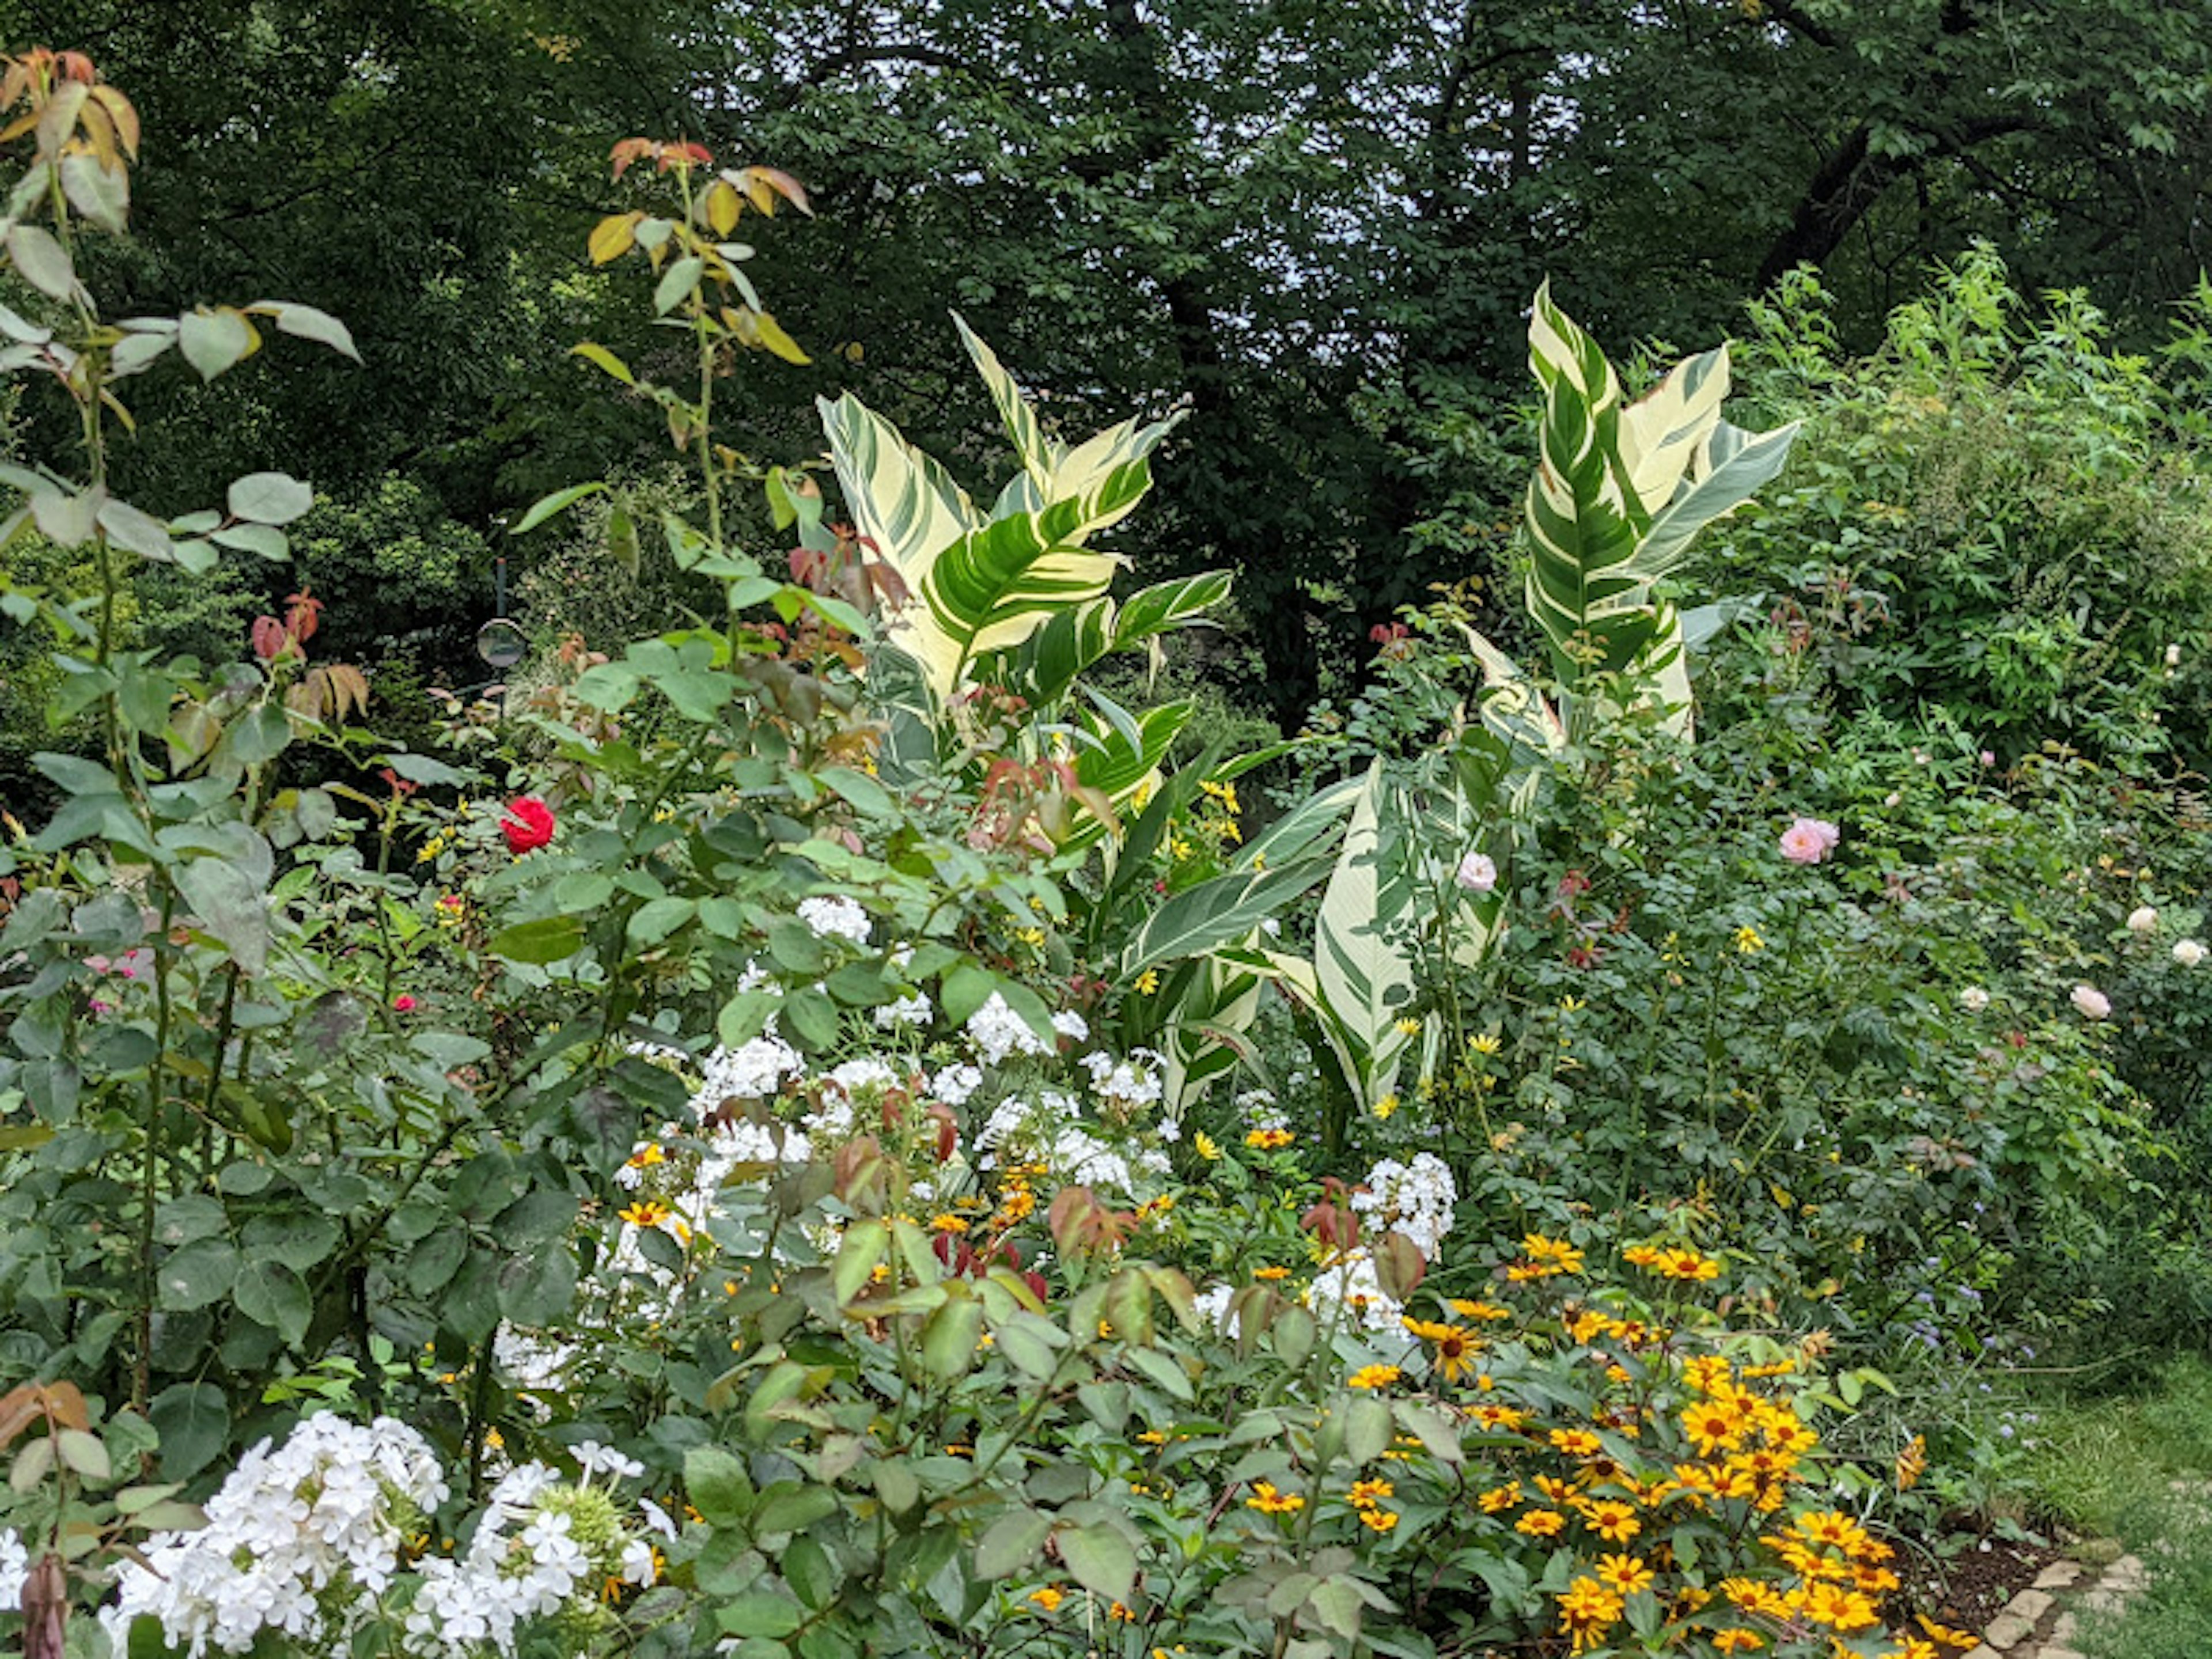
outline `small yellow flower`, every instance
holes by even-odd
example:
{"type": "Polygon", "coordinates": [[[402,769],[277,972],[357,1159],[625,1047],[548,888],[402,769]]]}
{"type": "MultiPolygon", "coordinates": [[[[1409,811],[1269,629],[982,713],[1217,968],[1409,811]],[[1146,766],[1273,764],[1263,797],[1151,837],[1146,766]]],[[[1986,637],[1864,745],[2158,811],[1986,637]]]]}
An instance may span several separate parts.
{"type": "Polygon", "coordinates": [[[1765,942],[1755,928],[1747,924],[1739,927],[1735,933],[1735,943],[1737,952],[1747,955],[1755,953],[1765,948],[1765,942]]]}
{"type": "Polygon", "coordinates": [[[969,1224],[964,1218],[945,1212],[933,1217],[931,1224],[933,1230],[942,1233],[955,1234],[964,1234],[969,1230],[969,1224]]]}
{"type": "Polygon", "coordinates": [[[1350,1387],[1363,1389],[1377,1389],[1386,1388],[1398,1382],[1402,1373],[1400,1368],[1395,1365],[1376,1364],[1362,1367],[1352,1373],[1346,1381],[1350,1387]]]}
{"type": "Polygon", "coordinates": [[[1134,988],[1139,994],[1150,996],[1158,991],[1159,981],[1156,970],[1148,969],[1139,975],[1134,983],[1134,988]]]}
{"type": "Polygon", "coordinates": [[[1375,1117],[1379,1121],[1387,1121],[1395,1111],[1401,1103],[1399,1097],[1394,1092],[1385,1094],[1376,1100],[1372,1109],[1375,1117]]]}
{"type": "Polygon", "coordinates": [[[1502,1049],[1502,1040],[1493,1034],[1485,1033],[1470,1039],[1468,1046],[1474,1052],[1487,1057],[1498,1054],[1502,1049]]]}
{"type": "Polygon", "coordinates": [[[1364,1524],[1377,1534],[1387,1534],[1397,1525],[1400,1518],[1398,1512],[1377,1508],[1367,1508],[1359,1510],[1359,1518],[1364,1524]]]}
{"type": "Polygon", "coordinates": [[[1046,934],[1042,929],[1035,927],[1025,927],[1016,930],[1014,936],[1017,941],[1035,949],[1041,949],[1046,942],[1046,934]]]}
{"type": "Polygon", "coordinates": [[[626,1167],[641,1170],[666,1162],[665,1149],[658,1143],[647,1143],[640,1147],[627,1161],[626,1167]]]}
{"type": "Polygon", "coordinates": [[[1063,1592],[1054,1587],[1047,1587],[1031,1592],[1028,1599],[1037,1605],[1046,1613],[1054,1613],[1064,1599],[1063,1592]]]}
{"type": "Polygon", "coordinates": [[[1245,1143],[1249,1147],[1263,1151],[1278,1150],[1291,1145],[1296,1138],[1294,1133],[1282,1128],[1253,1129],[1245,1136],[1245,1143]]]}
{"type": "Polygon", "coordinates": [[[641,1199],[619,1212],[619,1218],[630,1224],[642,1228],[658,1227],[672,1212],[667,1205],[657,1200],[641,1199]]]}
{"type": "Polygon", "coordinates": [[[1253,1495],[1246,1500],[1246,1505],[1267,1515],[1292,1515],[1304,1507],[1305,1500],[1302,1495],[1280,1492],[1269,1481],[1258,1481],[1253,1486],[1253,1495]]]}
{"type": "Polygon", "coordinates": [[[1348,1491],[1346,1501],[1355,1509],[1366,1509],[1394,1496],[1395,1488],[1388,1480],[1370,1479],[1356,1481],[1348,1491]]]}
{"type": "Polygon", "coordinates": [[[1419,1035],[1422,1028],[1421,1022],[1417,1018],[1407,1017],[1398,1018],[1395,1023],[1395,1029],[1399,1034],[1410,1036],[1419,1035]]]}
{"type": "Polygon", "coordinates": [[[1608,1588],[1625,1596],[1650,1589],[1656,1581],[1656,1575],[1641,1559],[1622,1553],[1601,1556],[1597,1576],[1608,1588]]]}
{"type": "Polygon", "coordinates": [[[1210,1162],[1218,1160],[1222,1155],[1220,1146],[1202,1130],[1194,1135],[1194,1146],[1201,1159],[1210,1162]]]}
{"type": "Polygon", "coordinates": [[[1281,1281],[1288,1277],[1291,1269],[1281,1266],[1269,1266],[1255,1269],[1254,1274],[1255,1279],[1271,1282],[1281,1281]]]}

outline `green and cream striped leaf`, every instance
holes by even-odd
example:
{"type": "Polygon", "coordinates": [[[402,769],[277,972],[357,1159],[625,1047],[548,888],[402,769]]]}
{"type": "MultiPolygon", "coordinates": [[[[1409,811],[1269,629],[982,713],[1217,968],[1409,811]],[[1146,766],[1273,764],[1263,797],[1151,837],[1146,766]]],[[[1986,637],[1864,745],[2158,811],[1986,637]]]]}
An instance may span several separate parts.
{"type": "Polygon", "coordinates": [[[1247,1034],[1258,1015],[1262,988],[1276,973],[1266,957],[1254,951],[1224,949],[1180,967],[1162,988],[1162,996],[1173,996],[1175,1003],[1151,1044],[1164,1055],[1163,1109],[1169,1117],[1180,1119],[1188,1101],[1215,1079],[1233,1071],[1239,1064],[1258,1064],[1257,1052],[1247,1034]]]}
{"type": "Polygon", "coordinates": [[[1104,597],[1121,562],[1117,556],[1083,547],[1084,538],[1129,511],[1149,487],[1148,467],[1139,459],[1108,474],[1088,493],[1054,503],[1040,513],[1022,513],[962,533],[934,557],[912,589],[916,597],[893,634],[897,644],[924,664],[933,690],[940,698],[952,695],[969,663],[986,653],[1016,647],[1046,623],[1054,611],[1104,597]]]}
{"type": "Polygon", "coordinates": [[[1234,868],[1245,869],[1262,868],[1319,854],[1324,847],[1336,837],[1348,814],[1353,811],[1366,788],[1364,779],[1350,777],[1327,787],[1304,799],[1241,848],[1231,862],[1234,868]]]}
{"type": "Polygon", "coordinates": [[[1634,659],[1652,631],[1634,558],[1647,516],[1628,481],[1620,445],[1619,387],[1602,352],[1549,300],[1547,290],[1539,292],[1530,325],[1531,364],[1544,391],[1539,468],[1528,489],[1525,513],[1533,551],[1526,597],[1533,617],[1545,634],[1563,678],[1595,670],[1618,672],[1634,659]]]}
{"type": "Polygon", "coordinates": [[[1129,462],[1146,458],[1182,417],[1180,412],[1156,423],[1129,419],[1071,449],[1047,434],[1036,418],[1032,401],[992,349],[956,313],[953,319],[963,341],[988,389],[1021,465],[1021,471],[1003,488],[994,507],[993,516],[1038,512],[1060,500],[1088,493],[1101,479],[1129,462]]]}
{"type": "Polygon", "coordinates": [[[1081,710],[1075,722],[1085,738],[1075,759],[1075,774],[1079,783],[1101,791],[1117,805],[1133,795],[1165,761],[1174,743],[1198,711],[1194,700],[1182,699],[1143,711],[1124,724],[1081,710]]]}
{"type": "Polygon", "coordinates": [[[1728,349],[1725,345],[1679,363],[1654,389],[1623,409],[1620,426],[1620,449],[1630,481],[1645,513],[1656,514],[1673,499],[1685,476],[1702,458],[1730,385],[1728,349]]]}
{"type": "Polygon", "coordinates": [[[1800,427],[1796,422],[1762,434],[1752,434],[1723,422],[1717,424],[1706,439],[1698,474],[1694,482],[1653,519],[1635,560],[1646,581],[1658,580],[1679,568],[1694,536],[1707,525],[1745,501],[1781,471],[1800,427]]]}
{"type": "Polygon", "coordinates": [[[847,392],[834,402],[818,398],[818,409],[845,502],[857,533],[874,544],[880,556],[895,566],[912,592],[943,550],[985,523],[970,500],[940,465],[908,442],[895,427],[847,392]]]}
{"type": "Polygon", "coordinates": [[[1036,707],[1051,707],[1066,695],[1078,678],[1109,654],[1133,647],[1172,629],[1189,625],[1228,597],[1231,580],[1226,573],[1215,572],[1162,583],[1143,589],[1119,605],[1108,598],[1056,611],[1038,630],[1023,642],[1002,673],[984,672],[981,677],[1013,688],[1036,707]]]}
{"type": "Polygon", "coordinates": [[[1411,913],[1416,891],[1412,872],[1396,854],[1398,834],[1389,818],[1392,799],[1382,763],[1377,762],[1367,774],[1319,909],[1316,924],[1315,962],[1322,1001],[1361,1062],[1361,1076],[1370,1079],[1380,1074],[1408,1041],[1396,1026],[1413,997],[1413,963],[1397,934],[1411,913]]]}
{"type": "Polygon", "coordinates": [[[1124,947],[1120,968],[1124,977],[1131,979],[1159,964],[1200,955],[1244,939],[1266,919],[1276,915],[1331,874],[1332,860],[1318,857],[1256,872],[1237,872],[1211,878],[1168,896],[1143,923],[1124,947]]]}

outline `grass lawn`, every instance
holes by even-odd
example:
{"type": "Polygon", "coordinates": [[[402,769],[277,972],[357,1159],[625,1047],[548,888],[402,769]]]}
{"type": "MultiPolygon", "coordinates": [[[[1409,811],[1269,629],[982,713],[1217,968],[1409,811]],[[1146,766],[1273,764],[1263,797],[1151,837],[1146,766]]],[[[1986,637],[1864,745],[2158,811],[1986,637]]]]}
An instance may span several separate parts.
{"type": "Polygon", "coordinates": [[[2047,1453],[2030,1470],[2038,1497],[2084,1536],[2113,1536],[2143,1559],[2151,1575],[2151,1585],[2116,1617],[2082,1613],[2073,1644],[2090,1659],[2204,1659],[2212,1654],[2212,1363],[2191,1358],[2169,1366],[2154,1391],[2131,1398],[2070,1403],[2063,1417],[2053,1412],[2047,1453]],[[2192,1490],[2176,1492],[2175,1482],[2188,1482],[2192,1490]]]}

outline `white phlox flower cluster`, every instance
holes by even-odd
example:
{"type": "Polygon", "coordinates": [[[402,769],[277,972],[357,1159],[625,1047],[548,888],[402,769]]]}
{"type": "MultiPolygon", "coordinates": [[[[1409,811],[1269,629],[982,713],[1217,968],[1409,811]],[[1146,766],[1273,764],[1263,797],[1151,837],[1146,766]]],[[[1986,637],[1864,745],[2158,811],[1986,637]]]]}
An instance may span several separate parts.
{"type": "Polygon", "coordinates": [[[934,1018],[934,1006],[927,995],[918,993],[876,1007],[872,1015],[874,1024],[879,1030],[893,1030],[904,1026],[927,1027],[934,1018]]]}
{"type": "Polygon", "coordinates": [[[1280,1108],[1273,1093],[1265,1089],[1253,1089],[1238,1093],[1234,1103],[1237,1110],[1243,1114],[1249,1127],[1260,1131],[1279,1130],[1289,1127],[1288,1116],[1280,1108]]]}
{"type": "Polygon", "coordinates": [[[967,1020],[963,1030],[981,1057],[988,1064],[997,1065],[1013,1054],[1042,1055],[1051,1052],[1050,1047],[1030,1028],[1027,1021],[1006,1003],[1000,994],[994,992],[967,1020]]]}
{"type": "Polygon", "coordinates": [[[1152,1147],[1125,1151],[1095,1136],[1079,1121],[1078,1101],[1061,1091],[1045,1089],[1032,1100],[1017,1097],[999,1102],[974,1139],[979,1165],[988,1170],[1001,1160],[1041,1164],[1059,1181],[1095,1187],[1109,1187],[1133,1194],[1139,1190],[1136,1174],[1164,1175],[1170,1166],[1164,1154],[1152,1147]]]}
{"type": "Polygon", "coordinates": [[[289,1640],[289,1650],[339,1654],[370,1620],[404,1603],[403,1648],[422,1659],[474,1659],[487,1653],[512,1654],[528,1620],[556,1617],[582,1651],[613,1629],[600,1589],[611,1578],[641,1588],[655,1583],[660,1565],[652,1535],[676,1536],[670,1517],[648,1503],[626,1520],[608,1487],[643,1473],[642,1464],[589,1441],[573,1449],[584,1476],[574,1485],[534,1462],[502,1478],[462,1556],[431,1555],[403,1568],[403,1553],[449,1493],[434,1452],[415,1430],[388,1418],[363,1427],[328,1413],[301,1422],[278,1449],[264,1441],[246,1454],[206,1507],[209,1524],[198,1532],[156,1534],[145,1547],[145,1564],[128,1563],[118,1572],[116,1600],[100,1616],[118,1652],[137,1618],[155,1619],[168,1645],[191,1656],[249,1651],[270,1634],[289,1640]]]}
{"type": "Polygon", "coordinates": [[[196,1533],[157,1533],[146,1544],[143,1565],[128,1562],[118,1571],[116,1600],[101,1615],[118,1639],[141,1614],[155,1618],[168,1644],[196,1658],[208,1650],[245,1653],[263,1631],[279,1632],[312,1648],[343,1651],[347,1635],[367,1620],[397,1572],[404,1540],[448,1495],[442,1470],[429,1444],[411,1427],[386,1417],[365,1426],[322,1414],[299,1424],[280,1449],[265,1440],[249,1450],[205,1508],[209,1525],[196,1533]]]}
{"type": "Polygon", "coordinates": [[[1094,1092],[1108,1111],[1127,1119],[1139,1110],[1158,1104],[1164,1097],[1164,1080],[1158,1067],[1161,1057],[1149,1050],[1137,1049],[1126,1059],[1118,1059],[1101,1050],[1082,1056],[1082,1063],[1090,1073],[1094,1092]]]}
{"type": "Polygon", "coordinates": [[[816,896],[801,900],[796,908],[799,917],[818,937],[843,939],[858,946],[868,943],[871,925],[866,910],[855,901],[844,896],[816,896]]]}
{"type": "Polygon", "coordinates": [[[777,1094],[786,1079],[800,1074],[805,1067],[800,1054],[772,1030],[732,1049],[718,1046],[708,1054],[702,1065],[702,1083],[690,1103],[694,1115],[703,1120],[731,1098],[762,1098],[777,1094]]]}
{"type": "Polygon", "coordinates": [[[1401,1335],[1402,1305],[1382,1289],[1372,1259],[1363,1249],[1348,1253],[1315,1277],[1309,1291],[1311,1310],[1325,1327],[1340,1318],[1358,1323],[1375,1334],[1401,1335]]]}
{"type": "Polygon", "coordinates": [[[28,1553],[20,1534],[12,1528],[0,1528],[0,1613],[14,1612],[19,1608],[22,1591],[29,1570],[28,1553]]]}
{"type": "Polygon", "coordinates": [[[963,1106],[984,1081],[984,1074],[979,1067],[963,1063],[949,1066],[939,1071],[929,1081],[930,1092],[939,1101],[952,1107],[963,1106]]]}
{"type": "MultiPolygon", "coordinates": [[[[462,1558],[428,1557],[418,1567],[422,1578],[405,1620],[408,1646],[426,1659],[458,1659],[485,1651],[514,1653],[520,1632],[531,1620],[559,1617],[571,1637],[612,1627],[599,1590],[611,1578],[643,1588],[655,1582],[659,1565],[649,1536],[623,1522],[609,1492],[591,1486],[592,1476],[605,1472],[611,1480],[642,1474],[642,1465],[587,1440],[572,1449],[585,1475],[580,1485],[568,1486],[543,1463],[526,1463],[509,1473],[493,1491],[486,1512],[462,1558]]],[[[647,1527],[672,1538],[675,1528],[665,1513],[648,1504],[641,1506],[647,1527]]]]}
{"type": "Polygon", "coordinates": [[[1413,1243],[1425,1260],[1436,1260],[1443,1239],[1451,1230],[1457,1192],[1450,1169],[1433,1153],[1418,1152],[1409,1164],[1387,1158],[1373,1166],[1364,1181],[1365,1190],[1354,1191],[1350,1205],[1371,1228],[1396,1232],[1413,1243]]]}

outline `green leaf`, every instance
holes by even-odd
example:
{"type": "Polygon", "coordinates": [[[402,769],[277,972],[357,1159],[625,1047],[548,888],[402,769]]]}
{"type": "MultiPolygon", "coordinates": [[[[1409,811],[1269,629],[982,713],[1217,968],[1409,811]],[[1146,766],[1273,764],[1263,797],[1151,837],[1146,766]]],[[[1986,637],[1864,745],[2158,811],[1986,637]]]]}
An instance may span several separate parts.
{"type": "Polygon", "coordinates": [[[174,557],[174,550],[166,526],[159,520],[128,503],[112,498],[100,506],[96,520],[112,544],[156,562],[167,562],[174,557]]]}
{"type": "Polygon", "coordinates": [[[608,487],[604,482],[593,482],[570,486],[542,497],[526,512],[521,520],[511,527],[508,533],[518,536],[527,532],[586,497],[605,491],[608,487]]]}
{"type": "Polygon", "coordinates": [[[1351,1579],[1340,1577],[1326,1579],[1316,1586],[1306,1599],[1306,1605],[1324,1627],[1348,1639],[1358,1637],[1364,1602],[1351,1579]]]}
{"type": "Polygon", "coordinates": [[[1391,1445],[1395,1427],[1391,1408],[1388,1402],[1370,1395],[1357,1395],[1347,1400],[1343,1409],[1346,1454],[1357,1464],[1365,1464],[1380,1456],[1391,1445]]]}
{"type": "Polygon", "coordinates": [[[226,495],[228,509],[233,517],[265,526],[282,526],[300,518],[313,506],[313,494],[310,486],[281,472],[265,471],[242,476],[230,485],[226,495]]]}
{"type": "Polygon", "coordinates": [[[270,930],[266,897],[244,870],[233,861],[214,857],[197,857],[178,866],[173,872],[174,883],[191,909],[193,922],[222,943],[243,972],[258,976],[265,970],[270,930]]]}
{"type": "Polygon", "coordinates": [[[1039,1555],[1054,1524],[1051,1515],[1034,1509],[1015,1509],[1002,1515],[982,1534],[975,1551],[973,1569],[975,1577],[987,1581],[1006,1578],[1026,1569],[1039,1555]]]}
{"type": "Polygon", "coordinates": [[[228,1439],[230,1423],[228,1401],[222,1389],[210,1382],[179,1382],[165,1389],[150,1401],[147,1416],[160,1436],[161,1473],[173,1480],[187,1480],[210,1465],[223,1449],[228,1439]]]}
{"type": "Polygon", "coordinates": [[[5,237],[5,249],[17,273],[33,288],[55,301],[68,301],[77,290],[77,282],[69,254],[59,241],[46,230],[27,223],[18,222],[9,226],[5,237]]]}
{"type": "Polygon", "coordinates": [[[827,786],[865,817],[878,819],[890,819],[897,816],[897,805],[889,792],[873,778],[849,768],[830,767],[815,775],[818,781],[827,786]]]}
{"type": "Polygon", "coordinates": [[[757,1538],[781,1534],[799,1534],[836,1512],[839,1506],[836,1492],[820,1485],[781,1488],[772,1487],[764,1492],[751,1520],[751,1529],[757,1538]]]}
{"type": "Polygon", "coordinates": [[[550,1244],[511,1257],[498,1268],[496,1291],[501,1313],[510,1322],[526,1328],[545,1327],[560,1320],[574,1304],[579,1274],[574,1256],[565,1243],[550,1244]]]}
{"type": "Polygon", "coordinates": [[[502,929],[490,939],[489,948],[494,954],[517,963],[542,965],[566,960],[583,947],[585,933],[581,923],[573,917],[556,916],[519,923],[502,929]]]}
{"type": "Polygon", "coordinates": [[[289,1344],[295,1345],[305,1338],[313,1312],[307,1285],[297,1273],[285,1262],[264,1257],[246,1262],[238,1279],[234,1294],[239,1310],[257,1322],[274,1329],[289,1344]]]}
{"type": "Polygon", "coordinates": [[[1072,1575],[1091,1593],[1109,1601],[1129,1601],[1134,1587],[1137,1565],[1133,1549],[1117,1530],[1103,1525],[1067,1528],[1056,1534],[1057,1547],[1072,1575]]]}
{"type": "Polygon", "coordinates": [[[362,359],[349,330],[341,320],[315,307],[290,301],[262,301],[246,308],[251,312],[271,316],[281,332],[327,346],[358,363],[362,359]]]}
{"type": "Polygon", "coordinates": [[[670,896],[649,900],[631,915],[627,926],[627,936],[633,944],[643,946],[656,945],[690,921],[696,911],[694,901],[684,897],[670,896]]]}
{"type": "Polygon", "coordinates": [[[879,1498],[894,1513],[904,1514],[913,1510],[921,1498],[920,1484],[904,1462],[887,1457],[872,1463],[869,1470],[870,1478],[879,1498]]]}
{"type": "Polygon", "coordinates": [[[1389,794],[1382,761],[1370,767],[1321,905],[1316,925],[1315,964],[1322,1005],[1359,1066],[1359,1076],[1346,1080],[1366,1094],[1360,1105],[1369,1106],[1407,1039],[1396,1027],[1413,993],[1413,963],[1397,936],[1418,894],[1397,838],[1386,842],[1382,809],[1389,794]]]}
{"type": "Polygon", "coordinates": [[[272,562],[284,562],[289,556],[289,542],[283,532],[271,525],[252,522],[242,522],[216,530],[210,538],[218,545],[249,552],[272,562]]]}
{"type": "Polygon", "coordinates": [[[1262,872],[1231,873],[1203,882],[1166,898],[1137,931],[1124,948],[1121,971],[1131,979],[1156,965],[1202,954],[1246,938],[1265,920],[1279,913],[1331,872],[1331,860],[1313,858],[1262,872]]]}
{"type": "Polygon", "coordinates": [[[240,1262],[236,1249],[227,1238],[210,1237],[195,1239],[173,1251],[156,1269],[157,1299],[164,1310],[184,1311],[210,1305],[231,1295],[240,1262]]]}
{"type": "Polygon", "coordinates": [[[699,256],[687,256],[673,262],[663,274],[655,289],[653,305],[656,314],[665,315],[695,291],[703,270],[703,261],[699,256]]]}
{"type": "Polygon", "coordinates": [[[87,219],[117,235],[125,231],[129,197],[128,173],[120,165],[111,170],[91,151],[82,151],[62,157],[59,170],[64,192],[70,204],[87,219]]]}
{"type": "Polygon", "coordinates": [[[805,1610],[799,1601],[779,1593],[763,1590],[744,1592],[721,1602],[715,1609],[715,1616],[723,1631],[732,1636],[746,1638],[778,1638],[793,1633],[805,1622],[805,1610]]]}
{"type": "Polygon", "coordinates": [[[635,386],[635,377],[626,363],[611,351],[602,346],[586,341],[571,348],[571,354],[582,357],[624,385],[635,386]]]}
{"type": "Polygon", "coordinates": [[[690,1502],[711,1525],[722,1528],[742,1525],[749,1516],[754,1499],[754,1489],[741,1463],[729,1453],[715,1446],[693,1446],[685,1452],[684,1467],[684,1486],[690,1502]]]}
{"type": "MultiPolygon", "coordinates": [[[[963,1375],[974,1364],[983,1326],[983,1305],[972,1297],[955,1295],[938,1308],[924,1323],[921,1345],[924,1366],[932,1376],[944,1381],[963,1375]]],[[[961,1287],[956,1284],[947,1288],[956,1290],[961,1287]]]]}
{"type": "Polygon", "coordinates": [[[178,343],[183,355],[205,381],[211,381],[247,356],[254,348],[256,336],[243,314],[228,308],[211,310],[202,307],[179,317],[178,343]]]}
{"type": "Polygon", "coordinates": [[[112,1470],[106,1448],[96,1436],[86,1431],[65,1427],[55,1437],[56,1450],[62,1463],[87,1480],[104,1485],[112,1478],[112,1470]]]}

